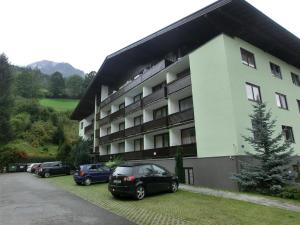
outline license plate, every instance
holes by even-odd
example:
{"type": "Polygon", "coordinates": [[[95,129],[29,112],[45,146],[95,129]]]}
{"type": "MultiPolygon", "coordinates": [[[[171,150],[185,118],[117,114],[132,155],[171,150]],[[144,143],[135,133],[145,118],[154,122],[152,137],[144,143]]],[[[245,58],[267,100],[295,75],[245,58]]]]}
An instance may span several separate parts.
{"type": "Polygon", "coordinates": [[[121,180],[114,180],[113,183],[118,184],[122,183],[121,182],[121,180]]]}

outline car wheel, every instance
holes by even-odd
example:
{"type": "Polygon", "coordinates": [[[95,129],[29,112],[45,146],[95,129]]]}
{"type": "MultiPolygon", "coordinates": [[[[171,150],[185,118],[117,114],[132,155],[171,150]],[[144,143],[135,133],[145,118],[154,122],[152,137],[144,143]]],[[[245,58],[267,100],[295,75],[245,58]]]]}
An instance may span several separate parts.
{"type": "Polygon", "coordinates": [[[112,193],[112,196],[115,198],[120,198],[120,195],[112,193]]]}
{"type": "Polygon", "coordinates": [[[178,186],[177,182],[173,181],[171,184],[170,191],[173,193],[177,191],[178,190],[178,186]]]}
{"type": "Polygon", "coordinates": [[[136,189],[135,198],[138,200],[142,200],[145,196],[145,188],[143,186],[139,185],[136,189]]]}
{"type": "Polygon", "coordinates": [[[86,180],[84,182],[85,185],[88,186],[91,184],[91,179],[90,178],[86,178],[86,180]]]}
{"type": "Polygon", "coordinates": [[[77,185],[81,185],[83,183],[79,182],[76,182],[77,185]]]}
{"type": "Polygon", "coordinates": [[[44,176],[45,178],[49,178],[50,177],[50,173],[49,172],[45,172],[44,176]]]}

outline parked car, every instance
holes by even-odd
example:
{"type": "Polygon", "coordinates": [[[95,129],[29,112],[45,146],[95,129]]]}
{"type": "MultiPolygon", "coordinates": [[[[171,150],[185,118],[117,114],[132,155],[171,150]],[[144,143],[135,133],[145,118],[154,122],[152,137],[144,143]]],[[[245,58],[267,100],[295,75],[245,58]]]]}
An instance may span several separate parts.
{"type": "Polygon", "coordinates": [[[122,195],[126,195],[131,196],[139,200],[143,199],[146,195],[165,191],[174,192],[178,191],[178,177],[168,171],[164,168],[155,164],[144,164],[140,163],[138,164],[127,164],[117,167],[112,174],[109,179],[109,183],[108,188],[111,193],[114,197],[118,197],[122,195]]]}
{"type": "Polygon", "coordinates": [[[27,172],[31,173],[32,172],[32,168],[36,165],[40,163],[32,163],[28,165],[27,168],[27,172]]]}
{"type": "Polygon", "coordinates": [[[31,173],[37,173],[39,168],[41,165],[41,163],[37,163],[31,167],[31,173]]]}
{"type": "Polygon", "coordinates": [[[59,161],[55,162],[50,162],[42,163],[38,169],[37,172],[38,170],[37,174],[42,177],[48,178],[49,177],[52,175],[66,175],[71,173],[71,171],[70,166],[66,165],[59,161]]]}
{"type": "Polygon", "coordinates": [[[102,164],[88,164],[84,165],[81,165],[79,169],[79,170],[76,171],[73,176],[74,180],[78,185],[82,184],[89,185],[92,183],[101,182],[108,182],[110,176],[112,172],[110,168],[107,167],[102,164]]]}

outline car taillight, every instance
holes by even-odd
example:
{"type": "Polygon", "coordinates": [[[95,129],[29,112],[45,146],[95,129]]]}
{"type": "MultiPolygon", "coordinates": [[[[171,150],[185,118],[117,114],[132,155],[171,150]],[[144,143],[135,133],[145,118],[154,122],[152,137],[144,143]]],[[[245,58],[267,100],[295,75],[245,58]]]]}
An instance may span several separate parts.
{"type": "Polygon", "coordinates": [[[135,181],[135,177],[133,176],[127,176],[129,177],[124,177],[124,181],[134,182],[135,181]]]}
{"type": "Polygon", "coordinates": [[[79,175],[82,176],[84,176],[86,174],[82,171],[80,171],[79,175]]]}

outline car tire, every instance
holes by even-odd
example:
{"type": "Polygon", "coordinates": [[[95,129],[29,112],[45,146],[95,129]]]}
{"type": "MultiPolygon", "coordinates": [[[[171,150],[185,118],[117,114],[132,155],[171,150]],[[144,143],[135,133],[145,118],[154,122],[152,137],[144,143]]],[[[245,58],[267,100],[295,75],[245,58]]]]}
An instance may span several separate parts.
{"type": "Polygon", "coordinates": [[[170,188],[170,192],[174,193],[177,192],[178,188],[178,183],[176,181],[172,181],[170,188]]]}
{"type": "Polygon", "coordinates": [[[50,177],[50,173],[49,172],[45,172],[44,174],[44,178],[49,178],[50,177]]]}
{"type": "Polygon", "coordinates": [[[120,198],[120,195],[112,193],[112,196],[115,198],[120,198]]]}
{"type": "Polygon", "coordinates": [[[135,197],[137,200],[141,200],[145,197],[146,193],[146,192],[145,188],[141,185],[140,185],[136,187],[135,196],[135,197]]]}
{"type": "Polygon", "coordinates": [[[84,182],[85,185],[88,186],[92,183],[90,178],[86,178],[84,182]]]}

